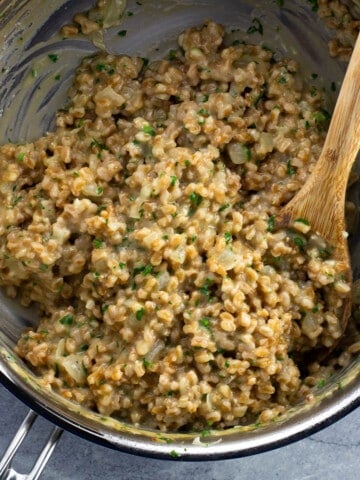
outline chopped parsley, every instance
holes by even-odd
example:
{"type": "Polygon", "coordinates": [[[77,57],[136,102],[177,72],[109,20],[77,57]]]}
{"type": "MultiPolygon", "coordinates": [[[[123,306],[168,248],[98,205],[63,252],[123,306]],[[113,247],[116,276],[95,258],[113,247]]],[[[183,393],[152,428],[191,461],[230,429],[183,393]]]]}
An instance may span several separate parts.
{"type": "Polygon", "coordinates": [[[248,34],[252,34],[257,32],[261,35],[263,35],[263,26],[261,22],[258,18],[254,18],[252,21],[252,23],[253,25],[248,28],[247,31],[248,34]]]}
{"type": "Polygon", "coordinates": [[[307,0],[308,2],[309,3],[310,3],[312,7],[312,11],[317,12],[319,7],[318,5],[318,1],[316,0],[307,0]]]}
{"type": "Polygon", "coordinates": [[[103,247],[104,246],[104,242],[102,240],[94,238],[96,239],[93,240],[93,244],[94,248],[98,249],[103,247]]]}
{"type": "Polygon", "coordinates": [[[242,145],[242,148],[244,156],[246,160],[246,161],[250,161],[252,157],[251,151],[250,147],[246,145],[242,145]]]}
{"type": "Polygon", "coordinates": [[[191,207],[189,211],[189,214],[192,215],[200,205],[202,203],[203,199],[203,197],[199,194],[195,192],[192,192],[189,196],[190,204],[191,202],[191,207]]]}
{"type": "Polygon", "coordinates": [[[323,388],[325,386],[326,382],[326,380],[324,379],[322,379],[318,381],[317,386],[319,388],[323,388]]]}
{"type": "Polygon", "coordinates": [[[268,220],[268,224],[267,231],[269,232],[273,232],[275,227],[275,215],[271,215],[268,220]]]}
{"type": "Polygon", "coordinates": [[[199,289],[200,293],[206,296],[210,297],[211,293],[210,288],[212,284],[213,286],[214,281],[210,278],[206,278],[206,279],[203,285],[199,289]]]}
{"type": "Polygon", "coordinates": [[[123,37],[125,37],[127,33],[127,30],[121,30],[118,32],[118,36],[123,37]]]}
{"type": "Polygon", "coordinates": [[[232,233],[230,232],[225,232],[224,235],[225,240],[226,244],[230,244],[231,243],[233,238],[232,237],[232,233]]]}
{"type": "Polygon", "coordinates": [[[291,165],[291,160],[288,160],[287,163],[287,169],[286,171],[287,175],[292,176],[295,174],[296,174],[297,169],[295,169],[297,168],[291,165]]]}
{"type": "Polygon", "coordinates": [[[25,155],[25,153],[20,153],[16,156],[16,160],[19,162],[23,162],[25,155]]]}
{"type": "Polygon", "coordinates": [[[175,60],[177,55],[177,51],[173,49],[171,49],[168,54],[168,58],[170,61],[175,60]]]}
{"type": "Polygon", "coordinates": [[[331,253],[328,249],[324,248],[325,249],[319,249],[319,254],[320,258],[324,259],[328,259],[330,257],[331,253]]]}
{"type": "Polygon", "coordinates": [[[170,453],[170,456],[173,458],[179,458],[179,454],[174,450],[173,449],[170,453]]]}
{"type": "Polygon", "coordinates": [[[124,262],[120,262],[119,265],[120,269],[124,270],[123,269],[127,266],[126,265],[124,262]]]}
{"type": "Polygon", "coordinates": [[[58,321],[63,325],[65,325],[69,326],[73,324],[74,316],[72,314],[68,314],[64,316],[58,321]]]}
{"type": "Polygon", "coordinates": [[[315,86],[311,86],[310,89],[310,93],[311,97],[313,97],[317,96],[318,92],[317,88],[315,86]]]}
{"type": "Polygon", "coordinates": [[[57,54],[51,53],[52,54],[48,54],[48,57],[51,61],[55,63],[57,62],[59,57],[58,56],[57,54]]]}
{"type": "Polygon", "coordinates": [[[225,204],[224,204],[220,207],[218,211],[221,212],[222,212],[231,206],[229,205],[231,204],[227,203],[225,204]]]}
{"type": "Polygon", "coordinates": [[[177,178],[178,177],[174,176],[169,177],[171,178],[170,186],[175,186],[177,179],[177,178]]]}
{"type": "Polygon", "coordinates": [[[310,225],[310,222],[307,220],[303,218],[298,218],[294,221],[297,222],[302,223],[308,226],[310,225]]]}
{"type": "Polygon", "coordinates": [[[293,239],[294,244],[300,248],[301,249],[303,249],[306,245],[306,240],[302,237],[298,236],[294,236],[293,239]]]}
{"type": "Polygon", "coordinates": [[[154,137],[156,134],[155,130],[150,125],[147,125],[143,126],[142,130],[145,134],[149,134],[150,136],[154,137]]]}
{"type": "Polygon", "coordinates": [[[145,309],[143,308],[141,308],[137,310],[135,314],[136,320],[141,321],[145,312],[145,309]]]}
{"type": "Polygon", "coordinates": [[[153,366],[152,362],[149,361],[144,358],[143,359],[143,364],[145,368],[151,368],[153,366]]]}
{"type": "Polygon", "coordinates": [[[147,265],[146,265],[134,267],[133,271],[133,275],[135,276],[140,273],[142,273],[143,276],[153,273],[153,269],[154,269],[153,265],[149,264],[147,265]]]}
{"type": "Polygon", "coordinates": [[[326,110],[325,109],[321,109],[318,111],[313,113],[313,115],[312,115],[316,125],[321,129],[323,129],[326,124],[330,119],[331,117],[330,113],[326,110]]]}

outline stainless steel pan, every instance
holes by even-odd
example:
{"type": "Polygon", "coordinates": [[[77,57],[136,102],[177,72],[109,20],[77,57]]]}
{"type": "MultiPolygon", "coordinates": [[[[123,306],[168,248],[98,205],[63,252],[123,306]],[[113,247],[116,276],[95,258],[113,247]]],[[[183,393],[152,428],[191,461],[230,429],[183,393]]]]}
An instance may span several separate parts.
{"type": "MultiPolygon", "coordinates": [[[[12,351],[21,330],[36,322],[36,310],[24,310],[15,302],[0,295],[0,381],[36,412],[59,426],[93,441],[115,449],[157,458],[177,458],[183,460],[210,460],[250,455],[274,448],[299,439],[332,423],[360,404],[360,361],[356,360],[332,379],[324,388],[314,392],[314,401],[292,408],[282,420],[263,427],[249,426],[214,432],[208,437],[199,439],[199,434],[171,434],[163,435],[158,432],[139,428],[87,411],[47,390],[42,389],[36,377],[12,351]]],[[[73,70],[83,56],[94,51],[95,47],[85,39],[64,40],[55,34],[62,24],[69,22],[75,12],[85,10],[93,2],[56,0],[49,2],[36,0],[0,1],[0,142],[30,140],[52,128],[53,114],[64,102],[73,70]],[[58,53],[61,61],[52,64],[44,62],[48,53],[58,53]],[[56,74],[61,74],[62,82],[53,82],[56,74]],[[38,75],[30,75],[34,68],[38,75]]],[[[327,44],[330,34],[305,0],[285,2],[284,8],[279,9],[275,1],[229,0],[201,0],[197,1],[177,0],[157,1],[143,0],[141,5],[130,0],[127,7],[135,14],[126,18],[122,27],[129,33],[123,39],[116,35],[116,28],[106,33],[106,45],[111,52],[133,54],[155,58],[171,47],[177,35],[186,28],[212,18],[231,28],[240,29],[239,35],[244,35],[253,17],[260,18],[264,26],[264,37],[251,37],[254,42],[262,41],[276,49],[278,53],[298,58],[308,72],[319,73],[319,81],[329,86],[331,82],[341,80],[345,66],[330,58],[327,51],[327,44]]],[[[0,475],[9,475],[11,459],[19,443],[34,421],[35,415],[30,413],[0,465],[0,475]]],[[[57,428],[53,433],[30,478],[37,479],[62,430],[57,428]]],[[[352,236],[354,276],[359,277],[360,261],[357,254],[359,233],[358,227],[352,236]]],[[[359,204],[356,188],[352,195],[359,204]]]]}

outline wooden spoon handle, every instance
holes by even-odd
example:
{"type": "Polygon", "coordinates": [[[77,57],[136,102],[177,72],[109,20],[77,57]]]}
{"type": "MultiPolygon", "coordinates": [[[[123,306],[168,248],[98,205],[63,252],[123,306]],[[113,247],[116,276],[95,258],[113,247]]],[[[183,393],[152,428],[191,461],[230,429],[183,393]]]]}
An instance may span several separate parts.
{"type": "Polygon", "coordinates": [[[340,183],[345,183],[345,187],[352,166],[360,147],[360,36],[359,34],[353,52],[339,95],[332,117],[328,132],[321,156],[317,165],[317,169],[329,169],[340,183]]]}
{"type": "Polygon", "coordinates": [[[360,35],[359,35],[339,94],[323,149],[311,175],[296,196],[286,205],[281,213],[279,224],[287,225],[297,218],[306,218],[311,224],[313,229],[333,244],[337,245],[345,243],[341,237],[345,228],[344,217],[344,209],[346,188],[349,175],[357,153],[360,147],[360,35]]]}

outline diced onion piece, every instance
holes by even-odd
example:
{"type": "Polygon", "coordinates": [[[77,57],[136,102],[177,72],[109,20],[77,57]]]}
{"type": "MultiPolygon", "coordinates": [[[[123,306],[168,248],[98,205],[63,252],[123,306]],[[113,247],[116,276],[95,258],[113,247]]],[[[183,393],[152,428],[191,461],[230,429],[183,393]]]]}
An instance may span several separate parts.
{"type": "Polygon", "coordinates": [[[217,259],[217,263],[221,265],[225,270],[229,270],[235,267],[239,264],[240,260],[239,256],[240,255],[235,253],[229,249],[225,249],[218,255],[217,259]]]}
{"type": "Polygon", "coordinates": [[[83,384],[86,380],[86,373],[83,364],[83,354],[72,354],[60,359],[59,358],[59,362],[67,373],[75,380],[77,384],[83,384]]]}
{"type": "Polygon", "coordinates": [[[232,143],[228,145],[228,151],[231,161],[235,164],[239,165],[245,163],[251,159],[251,153],[250,149],[246,145],[239,143],[232,143]]]}

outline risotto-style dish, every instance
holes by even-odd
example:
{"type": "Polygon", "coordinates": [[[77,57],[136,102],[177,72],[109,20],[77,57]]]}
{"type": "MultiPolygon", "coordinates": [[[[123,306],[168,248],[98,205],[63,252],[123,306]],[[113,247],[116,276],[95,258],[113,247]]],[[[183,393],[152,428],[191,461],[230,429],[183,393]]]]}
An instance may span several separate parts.
{"type": "Polygon", "coordinates": [[[179,49],[170,51],[167,58],[148,64],[145,59],[102,53],[83,60],[75,75],[68,108],[58,112],[56,131],[25,145],[8,144],[0,147],[0,283],[9,296],[19,295],[24,306],[37,301],[42,315],[37,329],[24,332],[15,350],[41,377],[42,385],[88,408],[136,424],[167,431],[219,428],[272,420],[310,392],[315,380],[301,366],[312,350],[334,347],[342,333],[338,314],[350,288],[328,245],[313,233],[306,218],[298,218],[290,229],[277,230],[275,219],[280,210],[300,189],[320,154],[330,116],[323,103],[321,92],[305,81],[294,60],[276,60],[269,48],[238,43],[226,47],[223,27],[209,20],[201,27],[189,29],[179,37],[179,49]]]}

